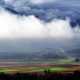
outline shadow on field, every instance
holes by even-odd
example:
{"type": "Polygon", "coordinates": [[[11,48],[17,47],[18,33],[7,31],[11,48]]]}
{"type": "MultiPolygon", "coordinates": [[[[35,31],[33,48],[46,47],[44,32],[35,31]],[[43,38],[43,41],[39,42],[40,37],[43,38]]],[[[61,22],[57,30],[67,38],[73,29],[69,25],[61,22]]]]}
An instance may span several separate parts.
{"type": "Polygon", "coordinates": [[[75,71],[71,73],[53,73],[49,71],[51,70],[45,70],[44,73],[34,73],[36,72],[30,73],[22,73],[10,74],[0,73],[0,80],[80,80],[80,71],[75,71]]]}

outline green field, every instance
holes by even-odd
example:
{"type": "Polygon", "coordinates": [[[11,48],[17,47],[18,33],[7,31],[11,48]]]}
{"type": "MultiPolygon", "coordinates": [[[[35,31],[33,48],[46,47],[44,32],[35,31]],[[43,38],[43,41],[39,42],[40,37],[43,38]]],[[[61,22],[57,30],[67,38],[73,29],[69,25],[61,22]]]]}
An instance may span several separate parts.
{"type": "Polygon", "coordinates": [[[67,68],[59,67],[11,67],[7,68],[7,67],[2,68],[4,67],[0,68],[0,72],[9,73],[13,73],[18,72],[22,73],[33,72],[44,72],[46,70],[50,70],[52,72],[58,72],[67,70],[67,68]]]}
{"type": "Polygon", "coordinates": [[[11,61],[12,60],[8,61],[1,61],[0,64],[1,65],[0,68],[0,73],[4,72],[5,73],[17,73],[17,72],[21,73],[36,72],[43,72],[47,70],[48,71],[49,70],[51,72],[64,72],[76,70],[80,70],[80,66],[78,66],[66,67],[69,65],[76,64],[76,65],[78,64],[74,62],[74,58],[69,58],[71,59],[67,59],[53,60],[46,60],[48,61],[44,60],[32,60],[34,61],[30,60],[32,61],[29,60],[29,62],[27,61],[16,61],[18,60],[14,61],[13,60],[11,61]],[[66,66],[63,66],[64,65],[66,66]]]}

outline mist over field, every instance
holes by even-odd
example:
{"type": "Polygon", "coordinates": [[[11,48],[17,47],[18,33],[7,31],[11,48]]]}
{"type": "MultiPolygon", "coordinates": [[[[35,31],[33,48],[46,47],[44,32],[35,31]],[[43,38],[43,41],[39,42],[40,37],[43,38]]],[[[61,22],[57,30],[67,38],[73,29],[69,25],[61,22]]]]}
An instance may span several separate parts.
{"type": "Polygon", "coordinates": [[[80,1],[78,0],[0,0],[0,56],[1,56],[0,58],[21,58],[34,58],[32,57],[41,58],[39,59],[44,58],[49,59],[69,57],[76,57],[80,58],[80,1]]]}

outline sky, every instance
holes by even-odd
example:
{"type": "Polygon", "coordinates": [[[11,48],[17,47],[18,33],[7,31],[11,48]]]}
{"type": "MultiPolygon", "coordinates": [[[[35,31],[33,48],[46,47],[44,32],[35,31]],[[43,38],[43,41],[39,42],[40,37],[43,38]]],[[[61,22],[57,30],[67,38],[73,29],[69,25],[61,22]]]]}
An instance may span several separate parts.
{"type": "Polygon", "coordinates": [[[0,18],[1,24],[0,22],[1,28],[1,32],[0,30],[1,36],[0,34],[1,38],[71,38],[77,35],[76,33],[80,34],[79,33],[79,28],[78,28],[80,23],[79,22],[79,17],[76,17],[80,14],[79,13],[77,10],[79,5],[78,4],[74,4],[75,1],[77,3],[78,1],[73,0],[69,1],[61,0],[34,0],[36,1],[32,0],[22,0],[24,1],[16,0],[2,0],[3,2],[2,6],[1,4],[0,18]],[[70,6],[70,5],[72,1],[74,5],[72,6],[70,6]],[[6,20],[5,23],[4,25],[4,20],[6,20]],[[71,9],[71,10],[68,9],[72,8],[71,9]]]}
{"type": "Polygon", "coordinates": [[[80,42],[79,44],[80,36],[80,13],[79,8],[80,10],[80,4],[79,6],[80,1],[78,0],[21,0],[1,0],[0,3],[0,44],[1,44],[0,48],[0,52],[25,52],[27,53],[29,51],[33,52],[36,50],[44,49],[47,48],[51,48],[55,49],[61,48],[65,50],[75,49],[80,47],[80,42]]]}

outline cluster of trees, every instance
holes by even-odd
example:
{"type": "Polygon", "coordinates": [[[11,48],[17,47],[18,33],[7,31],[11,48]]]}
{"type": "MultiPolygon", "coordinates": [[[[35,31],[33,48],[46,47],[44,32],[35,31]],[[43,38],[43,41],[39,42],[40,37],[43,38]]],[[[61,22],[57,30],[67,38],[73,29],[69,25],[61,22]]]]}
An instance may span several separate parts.
{"type": "Polygon", "coordinates": [[[63,73],[65,74],[58,73],[53,73],[49,71],[51,70],[45,70],[44,73],[22,73],[10,74],[0,73],[0,80],[80,80],[80,72],[78,71],[76,71],[72,73],[63,73]]]}

